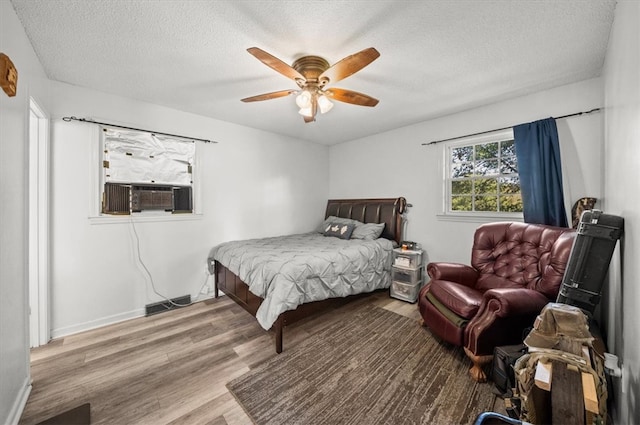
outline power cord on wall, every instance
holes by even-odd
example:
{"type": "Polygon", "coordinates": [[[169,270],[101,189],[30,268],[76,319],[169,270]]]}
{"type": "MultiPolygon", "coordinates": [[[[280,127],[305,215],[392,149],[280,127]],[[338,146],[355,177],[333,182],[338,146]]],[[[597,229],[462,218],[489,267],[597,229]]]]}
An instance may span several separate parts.
{"type": "MultiPolygon", "coordinates": [[[[177,303],[172,300],[166,296],[158,292],[155,286],[154,280],[152,275],[144,262],[141,257],[140,248],[140,241],[139,236],[136,229],[133,217],[130,217],[130,222],[135,236],[136,244],[136,250],[137,260],[144,270],[148,278],[152,291],[158,296],[166,300],[169,305],[162,304],[165,308],[169,309],[173,307],[186,307],[191,305],[194,303],[193,301],[188,303],[183,304],[177,303]]],[[[202,292],[202,289],[206,286],[209,276],[206,272],[205,274],[205,279],[199,290],[197,294],[194,298],[194,300],[198,298],[202,292]]]]}

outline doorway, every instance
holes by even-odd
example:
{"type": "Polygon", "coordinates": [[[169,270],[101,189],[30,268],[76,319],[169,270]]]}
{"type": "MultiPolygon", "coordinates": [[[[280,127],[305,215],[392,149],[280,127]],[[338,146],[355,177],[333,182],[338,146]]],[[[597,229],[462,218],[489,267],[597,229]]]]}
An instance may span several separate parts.
{"type": "Polygon", "coordinates": [[[29,112],[28,196],[29,213],[28,224],[28,245],[29,307],[30,347],[36,347],[48,343],[50,338],[49,315],[49,187],[48,183],[49,169],[49,119],[47,115],[34,99],[30,97],[29,112]]]}

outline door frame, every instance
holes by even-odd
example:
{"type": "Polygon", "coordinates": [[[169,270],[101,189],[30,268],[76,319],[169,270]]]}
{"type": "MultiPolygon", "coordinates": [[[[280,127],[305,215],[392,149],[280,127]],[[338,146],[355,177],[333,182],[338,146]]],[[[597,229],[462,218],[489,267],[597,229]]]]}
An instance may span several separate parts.
{"type": "Polygon", "coordinates": [[[49,262],[49,237],[50,233],[49,212],[49,138],[50,120],[48,115],[33,97],[29,97],[29,124],[28,197],[28,247],[29,311],[30,347],[37,347],[48,343],[50,339],[49,284],[50,277],[49,262]]]}

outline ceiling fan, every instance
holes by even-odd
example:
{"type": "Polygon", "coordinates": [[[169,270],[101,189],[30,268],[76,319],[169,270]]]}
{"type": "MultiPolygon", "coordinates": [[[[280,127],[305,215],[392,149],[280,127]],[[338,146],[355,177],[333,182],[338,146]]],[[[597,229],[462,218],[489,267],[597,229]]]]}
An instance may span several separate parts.
{"type": "Polygon", "coordinates": [[[318,56],[305,56],[298,59],[290,66],[272,55],[257,47],[250,47],[247,51],[268,66],[285,76],[295,81],[300,90],[283,90],[240,99],[245,102],[263,101],[283,97],[297,93],[296,103],[300,108],[299,113],[303,116],[305,123],[314,122],[318,109],[322,113],[328,112],[333,106],[329,98],[339,101],[356,105],[373,107],[377,104],[378,100],[365,94],[349,90],[333,87],[328,89],[326,86],[346,78],[359,71],[379,57],[380,53],[373,47],[365,49],[352,55],[348,56],[331,66],[326,60],[318,56]]]}

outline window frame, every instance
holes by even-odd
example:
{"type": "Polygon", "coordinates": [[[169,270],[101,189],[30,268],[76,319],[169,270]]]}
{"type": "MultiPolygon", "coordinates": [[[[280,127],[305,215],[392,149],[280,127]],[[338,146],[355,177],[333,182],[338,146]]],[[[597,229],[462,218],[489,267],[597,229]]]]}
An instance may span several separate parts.
{"type": "Polygon", "coordinates": [[[495,221],[523,221],[523,212],[518,212],[476,211],[457,211],[451,209],[451,202],[452,198],[451,187],[451,179],[452,162],[451,158],[452,150],[455,148],[508,140],[513,140],[513,129],[510,128],[485,134],[465,137],[443,143],[442,158],[442,172],[443,196],[441,213],[437,215],[439,220],[450,221],[486,222],[495,221]]]}

